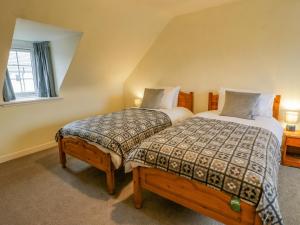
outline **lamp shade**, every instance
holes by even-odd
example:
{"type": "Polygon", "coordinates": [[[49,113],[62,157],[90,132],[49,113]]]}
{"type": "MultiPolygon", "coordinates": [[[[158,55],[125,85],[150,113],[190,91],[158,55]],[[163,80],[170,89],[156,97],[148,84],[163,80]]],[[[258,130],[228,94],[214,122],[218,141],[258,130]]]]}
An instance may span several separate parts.
{"type": "Polygon", "coordinates": [[[296,124],[298,121],[298,112],[291,111],[287,111],[289,112],[286,112],[286,123],[291,124],[296,124]]]}
{"type": "Polygon", "coordinates": [[[137,99],[134,99],[134,104],[137,108],[138,107],[141,105],[142,101],[143,100],[139,98],[135,98],[137,99]]]}

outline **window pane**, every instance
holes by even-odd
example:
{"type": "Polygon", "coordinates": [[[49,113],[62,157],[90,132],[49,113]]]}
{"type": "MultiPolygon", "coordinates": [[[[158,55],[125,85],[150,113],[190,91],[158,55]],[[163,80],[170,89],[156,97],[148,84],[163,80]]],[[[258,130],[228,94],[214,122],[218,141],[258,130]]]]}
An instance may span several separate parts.
{"type": "Polygon", "coordinates": [[[28,66],[22,66],[18,67],[20,68],[20,73],[22,74],[20,74],[22,78],[28,78],[33,79],[32,68],[28,66]]]}
{"type": "Polygon", "coordinates": [[[19,51],[17,52],[19,63],[19,65],[27,65],[31,66],[31,61],[30,52],[24,51],[19,51]]]}
{"type": "Polygon", "coordinates": [[[32,67],[30,66],[19,66],[20,70],[23,71],[28,72],[32,72],[32,67]]]}
{"type": "Polygon", "coordinates": [[[8,63],[8,65],[17,65],[17,60],[16,51],[10,51],[8,63]]]}
{"type": "Polygon", "coordinates": [[[25,92],[35,92],[34,84],[33,79],[24,79],[25,88],[25,92]]]}
{"type": "Polygon", "coordinates": [[[14,91],[17,95],[19,97],[23,97],[27,96],[28,98],[28,94],[34,93],[36,92],[34,83],[34,79],[33,70],[31,62],[31,51],[26,49],[15,49],[10,51],[10,53],[8,65],[8,69],[12,83],[14,91]]]}
{"type": "Polygon", "coordinates": [[[11,79],[19,79],[19,75],[18,66],[8,66],[8,68],[9,74],[11,79]]]}
{"type": "Polygon", "coordinates": [[[20,77],[18,72],[10,72],[10,74],[9,74],[11,79],[20,80],[20,77]]]}
{"type": "Polygon", "coordinates": [[[21,86],[20,82],[14,79],[11,79],[11,80],[13,87],[15,93],[20,93],[21,91],[21,86]]]}
{"type": "Polygon", "coordinates": [[[15,66],[8,65],[8,71],[11,72],[18,72],[18,66],[17,65],[15,66]]]}
{"type": "Polygon", "coordinates": [[[29,72],[25,72],[23,75],[23,78],[26,79],[32,79],[33,81],[33,74],[29,72]]]}

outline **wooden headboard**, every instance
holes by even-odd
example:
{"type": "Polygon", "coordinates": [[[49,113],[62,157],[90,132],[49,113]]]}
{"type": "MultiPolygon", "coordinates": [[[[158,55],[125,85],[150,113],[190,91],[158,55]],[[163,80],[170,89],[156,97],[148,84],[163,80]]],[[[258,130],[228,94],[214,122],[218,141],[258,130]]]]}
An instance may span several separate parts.
{"type": "Polygon", "coordinates": [[[183,92],[180,91],[178,97],[178,107],[184,107],[188,109],[192,112],[193,112],[193,105],[194,93],[192,92],[187,93],[183,92]]]}
{"type": "MultiPolygon", "coordinates": [[[[208,110],[217,110],[218,108],[218,103],[219,95],[217,94],[214,95],[212,92],[209,92],[208,106],[208,110]]],[[[281,96],[280,95],[276,95],[274,99],[273,108],[273,117],[278,120],[279,118],[279,112],[281,96]]]]}

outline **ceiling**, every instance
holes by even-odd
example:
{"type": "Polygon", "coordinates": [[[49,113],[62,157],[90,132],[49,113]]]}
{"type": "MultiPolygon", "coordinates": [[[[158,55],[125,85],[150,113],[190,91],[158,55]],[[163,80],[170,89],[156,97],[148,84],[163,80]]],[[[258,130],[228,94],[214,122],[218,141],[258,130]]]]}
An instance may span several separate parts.
{"type": "Polygon", "coordinates": [[[228,3],[233,2],[239,0],[146,0],[147,4],[157,8],[168,13],[172,16],[176,16],[193,12],[199,11],[199,10],[211,7],[217,6],[228,3]]]}
{"type": "Polygon", "coordinates": [[[13,38],[14,40],[35,41],[52,41],[65,38],[71,36],[75,35],[79,35],[82,33],[72,31],[58,27],[46,24],[18,18],[16,21],[14,33],[13,38]]]}
{"type": "MultiPolygon", "coordinates": [[[[28,20],[22,19],[17,19],[13,38],[14,40],[37,41],[42,41],[46,40],[51,41],[64,38],[71,35],[75,35],[79,33],[71,31],[57,27],[28,20]]],[[[180,15],[198,11],[203,9],[220,5],[236,1],[238,0],[144,0],[137,3],[145,6],[143,7],[149,7],[157,11],[160,11],[169,15],[170,18],[180,15]]]]}

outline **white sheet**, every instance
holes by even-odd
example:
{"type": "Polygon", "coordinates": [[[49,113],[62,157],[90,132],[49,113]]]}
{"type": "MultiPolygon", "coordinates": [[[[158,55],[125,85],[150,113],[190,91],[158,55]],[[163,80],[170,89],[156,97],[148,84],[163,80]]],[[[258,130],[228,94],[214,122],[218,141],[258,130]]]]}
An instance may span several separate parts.
{"type": "MultiPolygon", "coordinates": [[[[189,110],[183,107],[176,107],[172,109],[155,109],[155,110],[163,112],[168,115],[173,125],[183,120],[193,116],[194,114],[189,110]]],[[[115,168],[117,169],[121,166],[122,162],[122,157],[119,156],[119,155],[112,151],[96,143],[87,141],[89,144],[93,145],[99,149],[100,150],[106,153],[109,153],[111,156],[112,163],[113,163],[115,168]]],[[[72,136],[68,136],[66,137],[70,137],[72,136]]]]}
{"type": "Polygon", "coordinates": [[[219,115],[218,111],[206,111],[208,112],[204,112],[196,114],[195,116],[202,117],[219,120],[228,121],[234,122],[246,125],[254,126],[264,128],[272,132],[277,138],[281,146],[283,134],[283,128],[279,122],[275,119],[273,118],[263,117],[257,116],[254,120],[250,120],[233,117],[221,116],[219,115]]]}
{"type": "Polygon", "coordinates": [[[176,107],[172,109],[155,109],[155,110],[163,112],[168,115],[171,120],[172,124],[174,125],[176,123],[186,119],[193,116],[194,115],[191,111],[186,108],[182,107],[176,107]]]}

